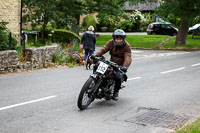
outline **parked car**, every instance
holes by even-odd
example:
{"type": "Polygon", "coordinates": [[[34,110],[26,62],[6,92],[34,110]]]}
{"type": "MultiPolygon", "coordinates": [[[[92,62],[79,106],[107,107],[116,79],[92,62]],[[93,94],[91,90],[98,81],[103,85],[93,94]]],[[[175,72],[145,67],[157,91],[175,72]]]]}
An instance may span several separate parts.
{"type": "Polygon", "coordinates": [[[173,36],[177,34],[178,30],[178,29],[175,28],[170,25],[170,23],[155,22],[150,24],[149,25],[147,29],[147,34],[149,35],[153,35],[157,34],[162,35],[168,35],[173,36]]]}
{"type": "Polygon", "coordinates": [[[195,25],[189,28],[188,34],[191,34],[195,31],[200,31],[200,22],[199,24],[195,24],[195,25]]]}

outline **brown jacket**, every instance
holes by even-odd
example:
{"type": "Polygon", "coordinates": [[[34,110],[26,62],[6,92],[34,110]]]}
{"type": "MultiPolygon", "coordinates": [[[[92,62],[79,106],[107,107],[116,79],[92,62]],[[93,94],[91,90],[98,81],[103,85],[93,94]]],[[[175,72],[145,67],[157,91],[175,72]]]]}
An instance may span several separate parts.
{"type": "Polygon", "coordinates": [[[116,63],[120,66],[124,66],[129,67],[132,61],[131,53],[131,49],[130,45],[126,42],[126,43],[123,47],[117,48],[114,46],[114,44],[113,40],[110,40],[104,47],[96,52],[96,54],[100,56],[104,54],[109,51],[110,56],[111,54],[110,61],[112,61],[116,63]]]}

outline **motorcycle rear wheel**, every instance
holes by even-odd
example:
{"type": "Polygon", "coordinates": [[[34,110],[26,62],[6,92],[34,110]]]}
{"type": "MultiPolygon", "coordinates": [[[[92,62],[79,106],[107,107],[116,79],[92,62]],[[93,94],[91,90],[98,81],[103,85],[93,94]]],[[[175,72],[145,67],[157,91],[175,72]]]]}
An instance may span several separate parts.
{"type": "Polygon", "coordinates": [[[88,77],[90,78],[86,81],[81,90],[78,98],[78,102],[77,104],[79,109],[82,110],[86,109],[90,104],[90,103],[94,101],[95,98],[91,95],[94,90],[93,89],[95,85],[95,82],[93,78],[92,77],[88,77]]]}

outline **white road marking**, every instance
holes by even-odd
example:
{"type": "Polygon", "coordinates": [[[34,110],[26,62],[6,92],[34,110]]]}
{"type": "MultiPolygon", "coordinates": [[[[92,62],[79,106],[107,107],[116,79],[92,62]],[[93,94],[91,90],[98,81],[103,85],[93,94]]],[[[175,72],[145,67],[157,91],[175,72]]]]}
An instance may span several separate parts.
{"type": "Polygon", "coordinates": [[[57,97],[57,95],[52,95],[54,96],[49,96],[47,97],[34,100],[21,103],[8,106],[2,107],[1,106],[0,111],[3,110],[4,110],[16,107],[28,104],[42,101],[46,100],[57,97]]]}
{"type": "Polygon", "coordinates": [[[132,59],[135,60],[148,58],[157,57],[174,56],[176,55],[187,54],[191,52],[173,52],[163,53],[159,53],[145,54],[140,54],[142,55],[138,54],[141,52],[133,52],[133,57],[137,57],[132,59]]]}
{"type": "Polygon", "coordinates": [[[195,67],[193,66],[199,66],[200,64],[200,63],[195,64],[191,65],[191,66],[195,67]]]}
{"type": "Polygon", "coordinates": [[[141,51],[131,50],[132,53],[140,53],[145,51],[141,51]]]}
{"type": "Polygon", "coordinates": [[[161,72],[159,73],[164,74],[177,71],[185,69],[185,67],[180,67],[182,68],[179,68],[167,71],[161,72]]]}
{"type": "Polygon", "coordinates": [[[127,79],[128,80],[132,80],[141,79],[143,77],[136,77],[127,79]]]}

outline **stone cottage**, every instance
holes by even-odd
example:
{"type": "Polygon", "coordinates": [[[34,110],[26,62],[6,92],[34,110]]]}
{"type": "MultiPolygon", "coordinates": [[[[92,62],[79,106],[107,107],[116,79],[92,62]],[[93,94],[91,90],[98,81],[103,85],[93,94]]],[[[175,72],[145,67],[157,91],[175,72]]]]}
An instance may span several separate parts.
{"type": "Polygon", "coordinates": [[[19,38],[20,34],[20,24],[21,4],[21,0],[0,0],[0,22],[4,21],[10,23],[7,26],[8,30],[9,28],[13,34],[18,38],[19,38]]]}

